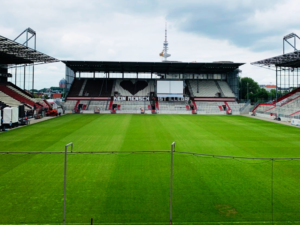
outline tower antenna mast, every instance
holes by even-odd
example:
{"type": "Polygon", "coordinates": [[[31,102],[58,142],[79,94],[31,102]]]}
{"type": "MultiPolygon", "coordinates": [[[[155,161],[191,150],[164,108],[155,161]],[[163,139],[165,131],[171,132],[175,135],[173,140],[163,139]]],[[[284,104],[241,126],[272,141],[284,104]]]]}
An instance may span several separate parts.
{"type": "Polygon", "coordinates": [[[168,48],[167,33],[167,21],[165,24],[165,40],[163,44],[163,52],[159,55],[161,56],[165,59],[162,61],[167,61],[167,58],[171,56],[172,55],[168,54],[168,48]]]}

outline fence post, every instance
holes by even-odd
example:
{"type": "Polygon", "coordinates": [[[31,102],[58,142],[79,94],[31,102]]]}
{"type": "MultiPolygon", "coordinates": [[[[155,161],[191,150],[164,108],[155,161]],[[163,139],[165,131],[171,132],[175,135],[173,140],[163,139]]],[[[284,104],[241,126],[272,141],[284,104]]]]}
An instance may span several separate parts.
{"type": "Polygon", "coordinates": [[[174,141],[171,145],[171,169],[170,184],[170,225],[172,225],[172,199],[173,183],[173,152],[175,148],[175,143],[174,141]]]}
{"type": "Polygon", "coordinates": [[[65,154],[64,169],[64,199],[63,214],[63,225],[65,225],[65,221],[66,205],[66,187],[67,171],[67,152],[68,146],[72,145],[71,146],[71,152],[73,149],[73,144],[72,142],[66,145],[65,146],[65,154]]]}

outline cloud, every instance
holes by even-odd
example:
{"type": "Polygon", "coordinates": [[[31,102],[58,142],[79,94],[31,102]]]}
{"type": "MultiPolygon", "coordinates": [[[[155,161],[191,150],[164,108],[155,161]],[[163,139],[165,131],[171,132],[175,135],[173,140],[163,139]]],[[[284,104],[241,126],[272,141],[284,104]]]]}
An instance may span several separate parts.
{"type": "Polygon", "coordinates": [[[239,1],[225,0],[219,1],[214,0],[210,1],[189,1],[178,8],[176,4],[168,13],[167,19],[173,22],[180,30],[221,40],[227,40],[231,43],[238,46],[249,48],[255,51],[261,51],[273,49],[276,45],[274,38],[280,39],[289,31],[297,28],[300,17],[300,11],[297,0],[281,1],[272,0],[256,1],[245,0],[239,1]],[[271,41],[265,41],[271,39],[271,41]],[[293,9],[288,8],[293,7],[293,9]]]}
{"type": "MultiPolygon", "coordinates": [[[[296,26],[299,19],[297,0],[266,0],[262,1],[252,0],[161,0],[132,0],[128,1],[116,0],[91,0],[87,1],[79,0],[45,0],[41,1],[33,0],[22,1],[14,0],[2,0],[0,12],[0,25],[1,35],[13,39],[22,32],[25,28],[30,27],[37,32],[37,50],[62,60],[129,61],[161,61],[158,55],[161,51],[164,38],[164,23],[168,20],[168,37],[171,56],[170,60],[206,62],[225,60],[248,63],[280,54],[282,50],[282,36],[292,31],[299,32],[296,26]]],[[[64,75],[64,64],[59,63],[39,66],[36,72],[36,87],[40,88],[57,85],[59,81],[64,75]]],[[[260,83],[271,82],[275,81],[275,76],[268,71],[248,65],[242,67],[242,76],[250,76],[260,83]]]]}

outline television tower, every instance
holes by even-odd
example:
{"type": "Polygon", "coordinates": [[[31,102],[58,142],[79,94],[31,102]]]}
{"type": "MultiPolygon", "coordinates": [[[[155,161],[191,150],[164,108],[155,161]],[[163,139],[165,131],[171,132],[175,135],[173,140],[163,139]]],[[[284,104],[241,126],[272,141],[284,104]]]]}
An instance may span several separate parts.
{"type": "Polygon", "coordinates": [[[171,56],[171,54],[168,54],[168,48],[167,33],[167,24],[166,22],[165,29],[165,40],[163,44],[163,50],[160,54],[160,56],[164,58],[163,62],[164,61],[167,61],[167,58],[171,56]]]}

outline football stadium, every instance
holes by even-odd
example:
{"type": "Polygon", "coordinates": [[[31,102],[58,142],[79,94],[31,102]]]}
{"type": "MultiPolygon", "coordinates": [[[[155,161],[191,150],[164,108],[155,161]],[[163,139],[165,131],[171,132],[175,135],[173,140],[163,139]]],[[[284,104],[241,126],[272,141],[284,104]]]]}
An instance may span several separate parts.
{"type": "MultiPolygon", "coordinates": [[[[296,51],[251,63],[262,67],[273,68],[276,79],[276,100],[270,103],[241,102],[239,98],[239,74],[244,63],[227,61],[207,62],[186,62],[168,61],[168,41],[164,41],[163,62],[92,61],[60,60],[0,35],[0,107],[1,111],[0,154],[0,224],[200,224],[287,224],[300,222],[300,154],[299,105],[300,90],[298,84],[300,61],[300,52],[296,51]],[[64,87],[67,94],[64,102],[51,102],[34,96],[29,90],[35,89],[35,65],[61,62],[65,63],[65,80],[64,87]]],[[[22,33],[28,36],[27,42],[35,36],[35,31],[29,28],[22,33]]],[[[294,33],[283,39],[298,38],[294,33]]]]}

